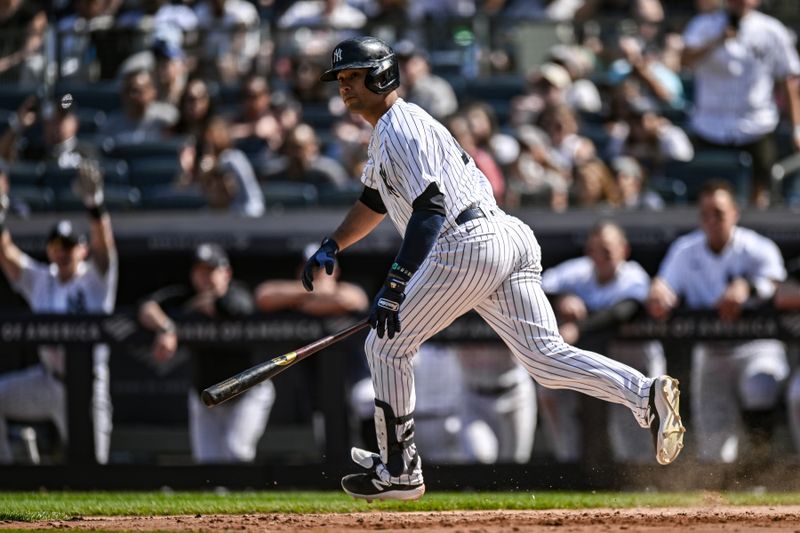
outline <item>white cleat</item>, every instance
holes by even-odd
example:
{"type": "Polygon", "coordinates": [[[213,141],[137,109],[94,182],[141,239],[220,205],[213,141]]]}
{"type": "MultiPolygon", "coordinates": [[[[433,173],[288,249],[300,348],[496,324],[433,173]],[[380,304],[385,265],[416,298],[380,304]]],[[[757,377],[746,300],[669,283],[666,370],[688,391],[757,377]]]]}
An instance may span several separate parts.
{"type": "Polygon", "coordinates": [[[680,393],[678,380],[665,375],[655,379],[651,386],[650,399],[650,408],[652,417],[651,424],[651,431],[653,435],[656,452],[656,458],[659,464],[668,465],[676,459],[683,447],[683,441],[685,430],[679,412],[679,399],[680,393]]]}

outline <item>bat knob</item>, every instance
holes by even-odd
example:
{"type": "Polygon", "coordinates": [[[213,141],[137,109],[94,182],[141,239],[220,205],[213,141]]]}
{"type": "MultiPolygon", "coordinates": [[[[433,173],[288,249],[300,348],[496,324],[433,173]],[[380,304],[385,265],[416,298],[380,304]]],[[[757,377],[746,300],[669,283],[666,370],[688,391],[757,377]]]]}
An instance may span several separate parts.
{"type": "Polygon", "coordinates": [[[208,389],[201,392],[201,399],[205,406],[209,407],[213,407],[218,403],[214,397],[208,389]]]}

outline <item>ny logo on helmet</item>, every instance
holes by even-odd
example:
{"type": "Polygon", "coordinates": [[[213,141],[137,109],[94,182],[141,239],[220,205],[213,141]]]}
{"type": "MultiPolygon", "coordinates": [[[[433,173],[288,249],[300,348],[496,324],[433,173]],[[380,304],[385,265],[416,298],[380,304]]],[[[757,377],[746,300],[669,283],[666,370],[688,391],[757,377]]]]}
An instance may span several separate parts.
{"type": "Polygon", "coordinates": [[[334,52],[333,53],[333,62],[336,63],[340,62],[342,59],[342,52],[341,48],[336,48],[334,52]]]}

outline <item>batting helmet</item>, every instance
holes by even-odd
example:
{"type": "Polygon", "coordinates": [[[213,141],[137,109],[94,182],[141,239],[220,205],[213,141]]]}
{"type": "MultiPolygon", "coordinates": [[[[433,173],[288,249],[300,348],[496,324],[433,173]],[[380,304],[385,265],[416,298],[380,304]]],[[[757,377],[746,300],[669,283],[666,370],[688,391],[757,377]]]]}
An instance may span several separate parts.
{"type": "Polygon", "coordinates": [[[335,47],[332,53],[331,68],[323,73],[320,78],[321,81],[335,81],[339,71],[349,69],[369,69],[365,79],[365,85],[371,91],[378,94],[384,94],[390,92],[399,86],[399,69],[396,56],[392,48],[380,39],[372,37],[358,37],[342,41],[335,47]]]}

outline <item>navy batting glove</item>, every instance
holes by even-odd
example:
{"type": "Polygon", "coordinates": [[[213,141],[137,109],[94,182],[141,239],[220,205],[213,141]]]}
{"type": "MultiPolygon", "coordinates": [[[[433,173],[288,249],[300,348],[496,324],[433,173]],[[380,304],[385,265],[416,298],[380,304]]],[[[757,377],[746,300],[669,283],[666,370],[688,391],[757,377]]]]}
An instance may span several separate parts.
{"type": "Polygon", "coordinates": [[[368,321],[375,330],[379,338],[383,338],[385,332],[390,340],[402,330],[399,317],[400,304],[405,300],[405,288],[410,278],[396,271],[391,271],[382,287],[377,294],[373,302],[368,321]]]}
{"type": "Polygon", "coordinates": [[[307,291],[313,291],[313,278],[316,269],[324,266],[327,274],[329,275],[333,274],[336,254],[339,252],[339,245],[331,238],[325,238],[322,242],[320,248],[309,258],[304,267],[301,279],[304,287],[307,291]]]}

